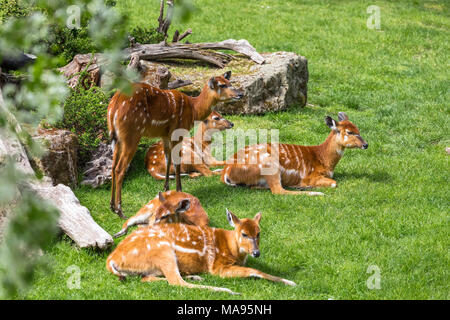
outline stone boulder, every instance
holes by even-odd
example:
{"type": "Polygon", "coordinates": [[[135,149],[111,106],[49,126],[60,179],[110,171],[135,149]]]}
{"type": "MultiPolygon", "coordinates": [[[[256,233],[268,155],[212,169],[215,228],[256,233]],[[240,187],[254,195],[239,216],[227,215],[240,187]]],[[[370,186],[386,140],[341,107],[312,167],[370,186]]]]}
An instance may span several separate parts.
{"type": "Polygon", "coordinates": [[[209,77],[232,70],[231,82],[236,88],[244,91],[245,97],[239,101],[227,103],[219,103],[214,109],[224,114],[262,114],[272,111],[284,110],[293,105],[301,107],[305,106],[307,101],[307,92],[308,72],[307,59],[292,52],[261,53],[265,60],[265,64],[257,64],[242,56],[237,56],[222,70],[200,67],[197,62],[185,65],[177,65],[175,69],[169,65],[169,69],[175,78],[193,81],[192,85],[180,89],[190,95],[198,95],[209,77]]]}
{"type": "Polygon", "coordinates": [[[34,158],[32,162],[34,167],[38,169],[46,175],[51,178],[53,185],[62,184],[70,186],[76,185],[78,173],[77,168],[77,156],[78,140],[76,135],[68,130],[56,129],[44,129],[40,128],[33,135],[33,139],[40,140],[47,149],[47,151],[39,158],[34,158]]]}

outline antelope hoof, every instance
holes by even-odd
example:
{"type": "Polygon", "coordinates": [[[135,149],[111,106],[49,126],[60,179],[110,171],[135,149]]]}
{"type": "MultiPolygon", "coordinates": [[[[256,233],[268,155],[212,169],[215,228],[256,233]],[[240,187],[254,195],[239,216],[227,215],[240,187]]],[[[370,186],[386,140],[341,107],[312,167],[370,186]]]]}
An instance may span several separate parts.
{"type": "Polygon", "coordinates": [[[286,279],[282,279],[282,282],[287,285],[294,286],[298,285],[294,282],[286,279]]]}
{"type": "Polygon", "coordinates": [[[311,196],[325,196],[325,194],[321,192],[308,192],[308,195],[311,196]]]}
{"type": "Polygon", "coordinates": [[[117,238],[123,236],[126,232],[126,230],[122,230],[113,235],[114,238],[117,238]]]}
{"type": "Polygon", "coordinates": [[[115,210],[115,212],[121,219],[126,220],[128,219],[123,213],[121,208],[119,204],[119,208],[115,210]]]}

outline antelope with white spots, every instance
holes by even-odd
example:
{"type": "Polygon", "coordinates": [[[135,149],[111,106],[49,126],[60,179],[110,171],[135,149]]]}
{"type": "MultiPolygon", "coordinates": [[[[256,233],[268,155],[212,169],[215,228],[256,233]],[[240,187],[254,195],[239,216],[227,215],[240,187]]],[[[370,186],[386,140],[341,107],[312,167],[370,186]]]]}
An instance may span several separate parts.
{"type": "Polygon", "coordinates": [[[171,190],[163,193],[159,192],[157,196],[145,205],[132,217],[127,220],[123,225],[121,230],[113,236],[116,238],[125,235],[130,227],[138,225],[139,226],[149,226],[160,223],[182,223],[200,226],[207,226],[209,223],[208,215],[201,205],[199,199],[194,196],[187,193],[174,191],[171,190]]]}
{"type": "Polygon", "coordinates": [[[137,275],[142,277],[142,282],[149,282],[167,280],[169,284],[232,293],[230,289],[187,283],[181,275],[198,279],[202,279],[194,274],[207,273],[224,277],[255,277],[283,283],[287,285],[296,286],[294,282],[271,275],[252,268],[244,267],[249,254],[256,258],[260,256],[259,244],[260,240],[260,225],[261,213],[256,214],[253,219],[240,219],[227,209],[227,219],[234,230],[229,230],[180,224],[160,224],[138,229],[125,238],[108,257],[106,264],[107,269],[121,280],[130,275],[137,275]]]}
{"type": "MultiPolygon", "coordinates": [[[[169,190],[169,178],[172,161],[172,149],[182,140],[183,136],[178,137],[172,142],[172,134],[178,129],[190,130],[193,126],[195,120],[204,120],[210,115],[212,106],[221,101],[239,100],[244,95],[234,88],[229,81],[232,72],[228,71],[223,76],[211,77],[205,85],[199,96],[195,97],[188,96],[176,90],[162,90],[143,83],[133,83],[131,96],[118,90],[113,97],[108,106],[107,122],[110,135],[114,148],[112,171],[111,209],[118,214],[121,218],[126,219],[122,212],[121,199],[121,191],[125,173],[137,149],[141,137],[161,137],[163,141],[167,167],[165,178],[164,191],[169,190]]],[[[175,164],[176,190],[181,192],[180,164],[175,164]]]]}
{"type": "Polygon", "coordinates": [[[337,182],[332,179],[336,166],[343,155],[346,148],[354,148],[367,149],[369,144],[360,136],[359,129],[350,121],[345,113],[340,112],[338,116],[339,123],[327,115],[325,122],[331,131],[324,143],[314,146],[307,146],[288,144],[271,144],[247,146],[240,152],[236,153],[232,159],[228,160],[222,172],[221,181],[226,184],[233,186],[245,186],[256,188],[270,189],[273,194],[291,194],[324,195],[320,192],[284,190],[284,186],[299,189],[305,189],[317,187],[337,187],[337,182]],[[269,170],[271,174],[264,174],[263,169],[269,170]],[[243,161],[239,161],[242,154],[246,157],[243,161]]]}
{"type": "MultiPolygon", "coordinates": [[[[210,176],[218,174],[220,175],[220,171],[212,171],[209,167],[217,166],[221,166],[225,165],[225,161],[217,161],[211,154],[211,145],[212,135],[216,132],[232,128],[234,124],[224,118],[217,112],[213,111],[208,118],[201,122],[198,127],[195,136],[190,138],[184,138],[181,153],[181,162],[180,171],[182,175],[187,175],[192,178],[200,176],[210,176]]],[[[160,180],[165,179],[166,165],[163,141],[159,141],[150,147],[146,154],[145,163],[147,170],[155,179],[160,180]]],[[[170,178],[173,178],[174,169],[172,165],[170,172],[170,178]]]]}

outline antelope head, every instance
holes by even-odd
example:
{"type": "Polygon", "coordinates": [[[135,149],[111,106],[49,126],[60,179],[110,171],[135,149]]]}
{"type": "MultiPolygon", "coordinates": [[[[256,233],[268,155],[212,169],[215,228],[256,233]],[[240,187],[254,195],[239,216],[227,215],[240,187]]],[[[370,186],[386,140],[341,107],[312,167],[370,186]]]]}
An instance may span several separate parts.
{"type": "Polygon", "coordinates": [[[328,116],[325,118],[325,122],[330,129],[336,132],[336,141],[339,146],[343,148],[353,148],[368,149],[368,144],[361,136],[358,127],[348,120],[348,116],[343,112],[339,112],[338,117],[339,122],[328,116]]]}
{"type": "Polygon", "coordinates": [[[250,254],[251,256],[256,258],[260,256],[259,244],[260,236],[260,229],[259,224],[261,217],[261,213],[257,213],[253,219],[243,218],[245,219],[240,219],[230,211],[227,208],[226,212],[228,221],[234,229],[235,237],[241,254],[250,254]]]}

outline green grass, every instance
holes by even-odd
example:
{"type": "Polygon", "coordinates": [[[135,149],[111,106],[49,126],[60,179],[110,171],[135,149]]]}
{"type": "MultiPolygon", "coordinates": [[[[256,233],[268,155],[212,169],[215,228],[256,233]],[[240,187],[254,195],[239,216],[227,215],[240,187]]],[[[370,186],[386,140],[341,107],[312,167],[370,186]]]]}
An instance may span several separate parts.
{"type": "MultiPolygon", "coordinates": [[[[329,131],[323,121],[325,115],[337,116],[337,111],[345,111],[369,143],[369,150],[348,150],[334,172],[339,188],[322,190],[328,195],[322,198],[301,196],[275,196],[268,191],[226,187],[218,178],[183,179],[183,190],[198,197],[209,215],[213,226],[227,228],[225,206],[242,217],[250,217],[262,210],[261,255],[259,259],[249,258],[249,266],[295,281],[299,286],[289,287],[259,279],[224,279],[207,275],[203,283],[230,288],[243,294],[239,296],[173,287],[165,283],[142,284],[137,277],[120,282],[105,269],[106,252],[79,249],[66,237],[54,244],[47,254],[53,265],[52,271],[37,270],[34,288],[22,298],[31,299],[221,299],[449,299],[449,161],[445,147],[450,145],[449,114],[449,6],[447,1],[375,1],[381,7],[381,31],[366,28],[366,8],[375,2],[357,1],[278,1],[204,0],[194,2],[199,9],[188,23],[175,22],[170,30],[192,28],[191,42],[246,38],[261,52],[276,51],[292,51],[307,57],[310,75],[307,107],[300,109],[294,106],[288,111],[261,116],[229,117],[237,128],[276,128],[280,130],[280,140],[287,143],[318,144],[325,139],[329,131]],[[81,290],[69,290],[65,284],[69,276],[65,269],[75,264],[82,270],[81,290]],[[369,265],[377,265],[381,271],[381,290],[369,290],[366,285],[369,265]]],[[[163,184],[152,179],[143,168],[145,150],[142,146],[133,161],[124,185],[123,206],[127,215],[132,215],[161,189],[163,184]]],[[[120,229],[122,221],[109,211],[109,185],[95,190],[85,187],[75,190],[81,203],[89,208],[95,220],[111,234],[120,229]]],[[[117,7],[131,15],[131,25],[155,24],[159,0],[119,0],[117,7]]]]}

